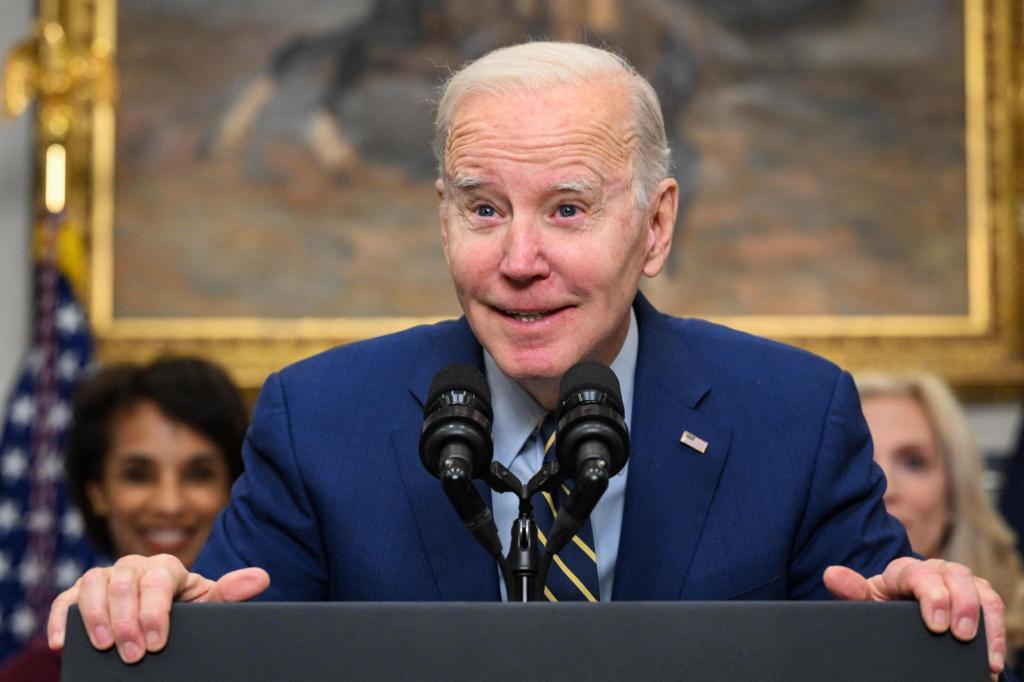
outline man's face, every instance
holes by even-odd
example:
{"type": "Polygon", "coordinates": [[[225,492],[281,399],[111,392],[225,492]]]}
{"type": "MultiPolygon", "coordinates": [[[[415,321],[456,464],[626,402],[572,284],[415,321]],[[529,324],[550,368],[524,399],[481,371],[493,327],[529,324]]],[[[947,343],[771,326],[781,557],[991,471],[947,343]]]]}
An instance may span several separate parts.
{"type": "Polygon", "coordinates": [[[452,120],[447,146],[444,184],[449,200],[441,206],[441,227],[444,251],[460,303],[475,334],[503,370],[545,404],[552,407],[560,378],[574,363],[587,358],[610,364],[620,349],[628,329],[629,311],[641,274],[654,275],[661,269],[670,244],[678,190],[672,179],[661,183],[649,210],[636,209],[632,197],[631,149],[634,130],[623,87],[615,80],[607,79],[582,87],[558,86],[540,94],[470,95],[460,103],[452,120]]]}

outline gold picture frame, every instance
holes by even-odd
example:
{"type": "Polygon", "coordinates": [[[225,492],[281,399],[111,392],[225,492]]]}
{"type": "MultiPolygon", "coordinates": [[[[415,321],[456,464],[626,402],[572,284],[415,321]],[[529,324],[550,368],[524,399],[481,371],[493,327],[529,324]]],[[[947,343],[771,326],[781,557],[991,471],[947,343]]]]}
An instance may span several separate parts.
{"type": "MultiPolygon", "coordinates": [[[[1022,123],[1024,116],[1024,10],[1017,0],[965,0],[964,5],[967,189],[967,313],[954,315],[758,315],[715,317],[714,321],[807,348],[851,369],[916,367],[934,370],[967,394],[989,397],[1019,395],[1024,387],[1024,248],[1024,197],[1022,123]]],[[[114,310],[113,185],[115,101],[92,95],[74,100],[76,123],[69,135],[68,208],[73,219],[87,227],[90,267],[87,302],[101,357],[105,360],[143,360],[164,353],[197,353],[224,364],[244,388],[256,389],[270,372],[328,347],[391,332],[438,318],[430,317],[265,318],[261,317],[187,318],[117,317],[114,310]]],[[[40,33],[49,22],[64,24],[68,40],[86,46],[117,46],[115,0],[41,0],[39,11],[40,33]]],[[[38,128],[46,129],[45,107],[40,106],[38,128]]]]}

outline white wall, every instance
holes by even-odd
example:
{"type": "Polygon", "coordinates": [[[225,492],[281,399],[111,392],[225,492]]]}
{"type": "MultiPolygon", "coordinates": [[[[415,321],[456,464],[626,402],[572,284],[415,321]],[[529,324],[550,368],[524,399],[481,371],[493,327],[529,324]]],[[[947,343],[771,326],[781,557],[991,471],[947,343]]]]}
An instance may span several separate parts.
{"type": "MultiPolygon", "coordinates": [[[[1015,402],[996,402],[972,403],[967,406],[968,421],[977,441],[981,453],[985,456],[991,457],[1008,454],[1016,447],[1018,435],[1024,425],[1024,415],[1020,401],[1015,402]]],[[[1003,484],[1002,470],[997,466],[990,466],[985,482],[986,488],[992,491],[1000,490],[1003,484]]]]}
{"type": "MultiPolygon", "coordinates": [[[[30,137],[30,112],[26,112],[13,122],[0,121],[0,392],[2,405],[15,378],[22,355],[28,343],[31,293],[28,237],[30,233],[30,184],[31,160],[30,137]]],[[[3,0],[0,4],[0,55],[6,56],[14,44],[29,34],[34,3],[29,0],[3,0]]]]}

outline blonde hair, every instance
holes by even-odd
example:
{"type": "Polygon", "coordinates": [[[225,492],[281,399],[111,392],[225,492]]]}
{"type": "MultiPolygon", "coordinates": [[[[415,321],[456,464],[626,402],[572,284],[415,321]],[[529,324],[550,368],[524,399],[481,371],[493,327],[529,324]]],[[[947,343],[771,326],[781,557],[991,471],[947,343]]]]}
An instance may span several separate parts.
{"type": "Polygon", "coordinates": [[[915,400],[925,414],[936,440],[947,475],[948,489],[948,506],[952,527],[941,553],[941,558],[961,563],[971,568],[975,574],[988,580],[1006,603],[1007,633],[1011,651],[1024,644],[1024,577],[1015,547],[1015,535],[995,508],[983,485],[982,461],[962,410],[956,398],[943,380],[929,373],[911,372],[900,374],[869,373],[856,376],[856,383],[862,400],[882,396],[905,396],[915,400]]]}
{"type": "Polygon", "coordinates": [[[450,125],[457,106],[466,96],[477,93],[497,95],[524,92],[538,92],[556,85],[584,85],[603,77],[617,77],[622,79],[631,108],[636,135],[631,161],[633,177],[632,190],[634,202],[638,207],[646,207],[657,186],[669,174],[670,156],[660,104],[653,88],[624,58],[608,50],[576,43],[536,41],[497,49],[463,67],[448,79],[442,88],[435,120],[433,147],[442,178],[444,174],[445,151],[450,125]]]}

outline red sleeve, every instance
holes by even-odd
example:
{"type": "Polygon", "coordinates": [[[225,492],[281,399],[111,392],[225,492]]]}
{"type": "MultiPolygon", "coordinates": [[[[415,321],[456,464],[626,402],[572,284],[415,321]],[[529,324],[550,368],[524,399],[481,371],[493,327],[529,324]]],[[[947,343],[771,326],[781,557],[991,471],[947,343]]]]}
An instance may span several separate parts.
{"type": "Polygon", "coordinates": [[[30,641],[26,648],[5,661],[0,668],[0,682],[59,682],[62,656],[62,652],[50,650],[45,637],[39,637],[30,641]]]}

